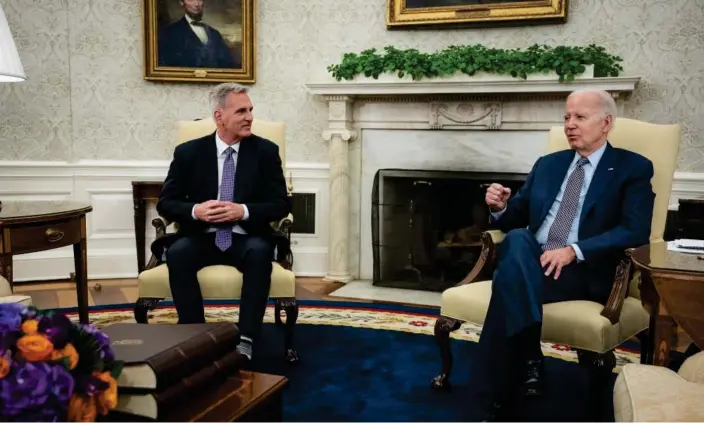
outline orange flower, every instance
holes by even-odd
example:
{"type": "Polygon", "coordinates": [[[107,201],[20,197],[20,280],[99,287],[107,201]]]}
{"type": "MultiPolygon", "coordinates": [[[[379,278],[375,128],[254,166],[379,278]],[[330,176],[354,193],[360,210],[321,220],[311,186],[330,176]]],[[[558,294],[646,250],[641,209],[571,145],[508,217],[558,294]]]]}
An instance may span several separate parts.
{"type": "Polygon", "coordinates": [[[95,422],[97,415],[96,400],[92,397],[74,394],[70,399],[67,416],[67,420],[74,422],[95,422]]]}
{"type": "Polygon", "coordinates": [[[77,351],[73,345],[68,342],[63,349],[59,350],[54,350],[51,356],[51,360],[60,360],[65,357],[69,357],[69,369],[72,370],[75,368],[79,360],[79,356],[77,351]]]}
{"type": "Polygon", "coordinates": [[[0,379],[4,378],[10,371],[10,362],[8,357],[0,357],[0,379]]]}
{"type": "Polygon", "coordinates": [[[110,372],[101,372],[103,373],[94,372],[94,376],[103,381],[108,383],[108,388],[101,393],[97,400],[99,412],[103,415],[107,414],[108,410],[115,408],[117,405],[117,382],[110,374],[110,372]]]}
{"type": "Polygon", "coordinates": [[[36,335],[38,332],[38,321],[34,319],[32,319],[24,322],[21,327],[21,331],[26,335],[36,335]]]}
{"type": "Polygon", "coordinates": [[[28,361],[41,361],[50,359],[54,350],[53,344],[43,335],[27,335],[20,338],[17,342],[17,347],[24,359],[28,361]]]}

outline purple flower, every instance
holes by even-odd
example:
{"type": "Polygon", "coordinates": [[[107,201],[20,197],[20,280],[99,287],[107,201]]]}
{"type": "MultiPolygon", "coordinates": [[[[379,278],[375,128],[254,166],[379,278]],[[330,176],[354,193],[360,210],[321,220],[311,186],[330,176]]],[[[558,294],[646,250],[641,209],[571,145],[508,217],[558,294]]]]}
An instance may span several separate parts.
{"type": "Polygon", "coordinates": [[[22,323],[22,314],[26,307],[19,303],[0,303],[0,333],[11,331],[19,331],[22,323]]]}
{"type": "Polygon", "coordinates": [[[56,313],[49,316],[40,317],[38,328],[39,332],[45,334],[53,344],[55,349],[63,349],[68,341],[73,325],[73,324],[65,315],[56,313]]]}
{"type": "Polygon", "coordinates": [[[72,377],[62,366],[50,364],[43,362],[20,362],[14,361],[10,374],[0,380],[0,402],[2,406],[0,413],[5,416],[14,416],[13,420],[26,418],[35,419],[42,410],[55,410],[47,415],[43,415],[42,420],[52,419],[57,410],[67,410],[69,400],[74,388],[74,382],[72,377]]]}
{"type": "Polygon", "coordinates": [[[111,347],[109,337],[104,333],[99,330],[93,326],[89,324],[84,324],[80,327],[87,333],[91,334],[95,340],[98,346],[98,351],[101,358],[106,361],[110,361],[114,360],[114,353],[111,347]]]}

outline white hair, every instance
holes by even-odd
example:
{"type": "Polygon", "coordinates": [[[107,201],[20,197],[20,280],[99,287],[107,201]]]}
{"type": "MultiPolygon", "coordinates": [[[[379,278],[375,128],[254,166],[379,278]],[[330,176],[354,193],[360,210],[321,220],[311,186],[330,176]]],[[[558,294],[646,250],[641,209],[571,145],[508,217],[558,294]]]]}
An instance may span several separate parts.
{"type": "Polygon", "coordinates": [[[581,94],[592,94],[598,96],[600,101],[601,117],[604,118],[607,116],[611,116],[612,120],[612,130],[615,123],[615,120],[617,116],[618,110],[616,103],[612,95],[607,92],[602,90],[590,89],[580,89],[574,91],[569,94],[568,99],[573,96],[581,94]]]}
{"type": "Polygon", "coordinates": [[[213,88],[210,93],[210,104],[213,112],[219,108],[225,108],[227,105],[227,96],[232,93],[248,93],[248,88],[240,84],[234,83],[221,83],[213,88]]]}

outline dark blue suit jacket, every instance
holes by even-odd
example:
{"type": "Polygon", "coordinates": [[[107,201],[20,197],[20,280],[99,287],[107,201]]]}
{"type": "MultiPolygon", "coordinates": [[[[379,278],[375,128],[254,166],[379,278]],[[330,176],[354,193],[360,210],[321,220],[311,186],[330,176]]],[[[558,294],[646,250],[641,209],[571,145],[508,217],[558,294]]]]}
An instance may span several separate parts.
{"type": "MultiPolygon", "coordinates": [[[[580,219],[577,244],[584,256],[583,268],[592,277],[608,281],[608,286],[600,290],[608,296],[616,267],[626,249],[649,243],[655,195],[650,184],[654,173],[652,162],[639,154],[613,147],[608,143],[596,169],[585,199],[580,219]]],[[[546,155],[537,160],[519,192],[508,201],[506,210],[493,225],[505,232],[518,228],[527,228],[535,234],[543,222],[559,191],[576,152],[570,149],[546,155]]]]}

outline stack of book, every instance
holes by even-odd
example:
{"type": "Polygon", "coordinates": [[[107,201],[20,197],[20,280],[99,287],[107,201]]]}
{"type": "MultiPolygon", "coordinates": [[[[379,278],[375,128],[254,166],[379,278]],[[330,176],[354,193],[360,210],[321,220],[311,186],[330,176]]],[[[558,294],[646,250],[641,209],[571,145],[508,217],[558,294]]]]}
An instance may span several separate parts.
{"type": "Polygon", "coordinates": [[[118,380],[118,405],[114,411],[158,420],[169,407],[207,387],[213,388],[240,369],[245,359],[235,348],[239,341],[239,331],[235,323],[214,323],[181,325],[161,324],[115,324],[107,326],[102,330],[109,336],[116,359],[123,361],[125,365],[122,373],[118,380]]]}

